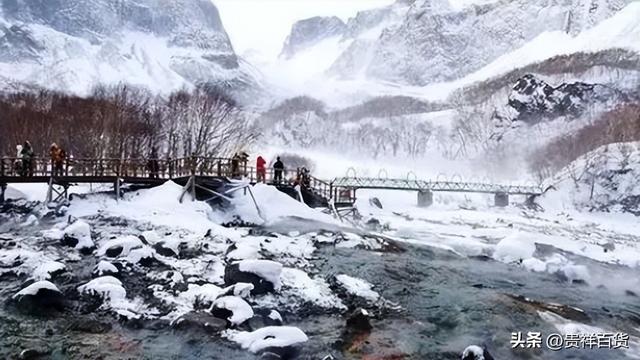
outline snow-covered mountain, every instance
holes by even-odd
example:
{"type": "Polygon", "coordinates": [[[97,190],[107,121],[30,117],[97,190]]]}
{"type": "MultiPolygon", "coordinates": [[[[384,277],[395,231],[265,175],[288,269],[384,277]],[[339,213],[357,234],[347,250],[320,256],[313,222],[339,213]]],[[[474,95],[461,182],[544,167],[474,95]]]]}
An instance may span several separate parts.
{"type": "Polygon", "coordinates": [[[238,93],[257,87],[256,72],[236,55],[221,22],[218,10],[210,0],[125,0],[121,1],[97,0],[38,1],[34,0],[1,0],[0,5],[0,71],[6,79],[2,82],[34,84],[61,90],[86,94],[94,85],[123,82],[147,87],[157,92],[166,92],[199,83],[207,83],[228,88],[238,93]]]}
{"type": "MultiPolygon", "coordinates": [[[[369,78],[401,84],[422,86],[435,82],[453,80],[480,69],[495,59],[524,45],[543,32],[560,31],[574,35],[592,27],[623,8],[630,0],[602,0],[598,1],[568,0],[553,2],[538,0],[506,0],[480,5],[473,5],[462,8],[452,7],[447,0],[430,1],[399,1],[389,7],[362,12],[348,22],[342,33],[328,32],[319,37],[316,32],[305,38],[296,30],[307,20],[294,26],[288,45],[294,37],[297,43],[309,45],[333,37],[343,44],[342,49],[327,72],[342,79],[352,79],[363,74],[369,78]]],[[[286,55],[292,57],[291,50],[286,55]]],[[[285,49],[294,49],[290,45],[285,49]]]]}

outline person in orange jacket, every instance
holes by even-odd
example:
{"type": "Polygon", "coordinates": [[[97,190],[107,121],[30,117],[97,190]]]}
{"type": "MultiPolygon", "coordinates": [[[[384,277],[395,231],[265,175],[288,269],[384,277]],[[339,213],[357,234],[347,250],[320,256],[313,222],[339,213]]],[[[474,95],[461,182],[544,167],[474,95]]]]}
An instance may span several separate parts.
{"type": "Polygon", "coordinates": [[[258,156],[256,165],[257,173],[257,182],[266,182],[266,161],[262,156],[258,156]]]}

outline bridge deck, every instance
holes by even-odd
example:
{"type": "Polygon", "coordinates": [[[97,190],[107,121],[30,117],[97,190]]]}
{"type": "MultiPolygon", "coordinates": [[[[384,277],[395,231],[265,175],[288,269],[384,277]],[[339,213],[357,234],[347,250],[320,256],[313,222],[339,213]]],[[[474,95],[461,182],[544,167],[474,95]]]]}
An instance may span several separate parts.
{"type": "Polygon", "coordinates": [[[366,178],[345,177],[335,179],[332,184],[337,187],[356,189],[373,189],[396,190],[430,191],[447,192],[488,193],[494,194],[501,193],[516,195],[538,195],[542,193],[542,189],[537,186],[513,185],[507,185],[472,182],[461,182],[431,181],[400,179],[366,178]]]}

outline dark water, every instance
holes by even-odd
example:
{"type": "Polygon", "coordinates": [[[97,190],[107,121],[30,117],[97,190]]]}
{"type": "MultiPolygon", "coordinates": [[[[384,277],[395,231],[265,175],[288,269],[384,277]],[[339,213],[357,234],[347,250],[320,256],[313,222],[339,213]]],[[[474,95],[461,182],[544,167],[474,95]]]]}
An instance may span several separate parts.
{"type": "MultiPolygon", "coordinates": [[[[470,344],[486,345],[496,359],[567,359],[602,360],[631,358],[619,350],[565,350],[554,352],[545,349],[512,351],[509,342],[512,331],[537,331],[543,334],[558,333],[556,329],[538,316],[536,307],[519,302],[506,295],[522,295],[542,302],[565,304],[583,309],[590,319],[588,324],[612,331],[623,331],[637,337],[640,326],[640,299],[622,292],[580,284],[570,284],[555,275],[536,273],[490,260],[459,257],[446,251],[417,245],[400,244],[406,250],[398,253],[382,253],[359,249],[340,249],[326,245],[317,251],[314,273],[327,278],[342,273],[368,280],[384,298],[399,305],[403,310],[380,312],[374,308],[373,331],[357,349],[344,350],[350,346],[344,343],[345,314],[283,312],[286,324],[300,327],[311,339],[302,349],[300,359],[322,359],[329,355],[336,359],[459,359],[461,351],[470,344]]],[[[36,318],[19,314],[6,303],[0,310],[0,358],[15,359],[22,349],[43,349],[48,353],[43,358],[68,359],[257,359],[254,355],[225,340],[211,335],[173,330],[165,324],[144,322],[138,323],[119,321],[108,313],[84,313],[71,309],[47,318],[36,318]],[[110,329],[97,332],[75,329],[74,324],[92,319],[109,325],[110,329]]],[[[611,276],[638,276],[637,272],[621,267],[591,263],[585,258],[580,261],[611,276]]],[[[5,301],[20,288],[20,279],[0,279],[0,299],[5,301]]],[[[291,222],[268,229],[287,232],[293,229],[301,232],[319,230],[314,226],[291,222]]],[[[74,272],[80,273],[91,265],[80,263],[70,265],[74,272]]],[[[5,226],[3,237],[11,237],[11,228],[5,226]]]]}

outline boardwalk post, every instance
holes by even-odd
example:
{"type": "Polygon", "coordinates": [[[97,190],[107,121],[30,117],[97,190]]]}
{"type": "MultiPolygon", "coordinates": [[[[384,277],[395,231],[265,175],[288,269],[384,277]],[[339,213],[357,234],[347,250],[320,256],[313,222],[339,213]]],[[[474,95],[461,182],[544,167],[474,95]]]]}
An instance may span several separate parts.
{"type": "Polygon", "coordinates": [[[5,183],[1,184],[0,185],[0,203],[3,203],[5,200],[5,193],[7,186],[7,184],[3,184],[5,183]]]}
{"type": "Polygon", "coordinates": [[[418,207],[422,208],[426,208],[432,205],[433,203],[433,192],[429,190],[419,190],[417,196],[417,203],[418,207]]]}
{"type": "Polygon", "coordinates": [[[169,157],[167,161],[168,161],[168,165],[169,177],[171,179],[173,179],[174,173],[174,162],[173,162],[171,157],[169,157]]]}

